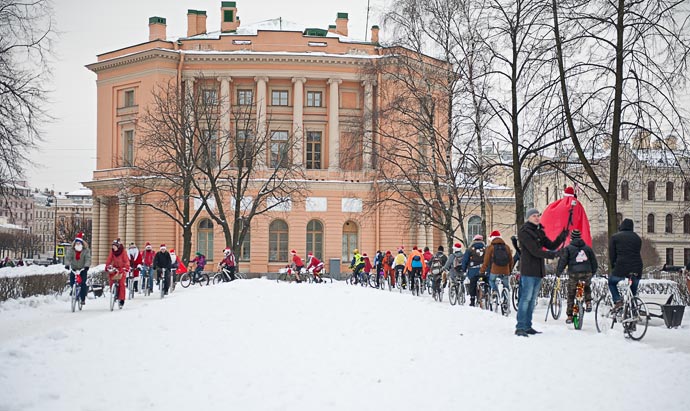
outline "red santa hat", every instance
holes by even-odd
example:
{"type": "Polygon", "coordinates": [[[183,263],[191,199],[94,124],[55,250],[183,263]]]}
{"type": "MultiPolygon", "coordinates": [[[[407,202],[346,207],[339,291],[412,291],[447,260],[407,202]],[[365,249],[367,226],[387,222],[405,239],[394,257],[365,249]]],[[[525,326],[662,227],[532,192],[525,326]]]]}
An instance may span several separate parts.
{"type": "Polygon", "coordinates": [[[309,251],[311,252],[308,252],[307,256],[310,257],[314,256],[313,255],[313,252],[309,251]]]}
{"type": "Polygon", "coordinates": [[[483,239],[484,239],[482,235],[478,234],[474,236],[473,241],[483,241],[483,239]]]}
{"type": "Polygon", "coordinates": [[[501,237],[501,233],[497,230],[495,230],[491,232],[490,237],[493,238],[501,237]]]}
{"type": "Polygon", "coordinates": [[[366,252],[362,254],[363,259],[364,258],[368,258],[368,256],[366,252]]]}
{"type": "Polygon", "coordinates": [[[83,236],[83,232],[79,232],[76,236],[76,237],[74,241],[77,242],[81,242],[82,244],[84,243],[83,236]]]}
{"type": "Polygon", "coordinates": [[[462,247],[462,244],[458,242],[454,244],[453,249],[454,252],[461,251],[462,247]]]}
{"type": "Polygon", "coordinates": [[[417,250],[418,249],[416,245],[415,247],[414,245],[413,250],[417,250]]]}
{"type": "Polygon", "coordinates": [[[174,254],[175,252],[175,250],[171,248],[170,251],[171,254],[174,254]]]}
{"type": "Polygon", "coordinates": [[[160,249],[165,249],[166,247],[166,245],[165,244],[161,244],[160,247],[160,249]]]}
{"type": "Polygon", "coordinates": [[[147,249],[151,249],[152,247],[150,243],[151,242],[146,242],[145,247],[147,249]]]}
{"type": "Polygon", "coordinates": [[[574,188],[569,186],[564,189],[564,196],[574,196],[575,194],[574,188]]]}
{"type": "Polygon", "coordinates": [[[297,254],[296,249],[295,251],[294,249],[289,252],[292,254],[297,254]]]}

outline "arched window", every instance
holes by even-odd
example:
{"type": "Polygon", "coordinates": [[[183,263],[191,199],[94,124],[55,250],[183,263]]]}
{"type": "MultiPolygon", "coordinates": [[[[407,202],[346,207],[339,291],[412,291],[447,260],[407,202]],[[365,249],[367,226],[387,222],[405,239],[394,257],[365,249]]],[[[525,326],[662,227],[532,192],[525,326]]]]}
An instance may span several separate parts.
{"type": "Polygon", "coordinates": [[[674,189],[674,183],[672,182],[667,182],[666,185],[666,201],[673,201],[674,195],[673,193],[674,189]]]}
{"type": "Polygon", "coordinates": [[[665,218],[665,233],[673,233],[673,217],[671,214],[667,214],[665,218]]]}
{"type": "Polygon", "coordinates": [[[470,242],[473,237],[478,234],[482,234],[482,222],[481,217],[477,216],[473,216],[469,218],[467,228],[468,238],[470,242]]]}
{"type": "Polygon", "coordinates": [[[342,244],[342,262],[349,262],[353,254],[353,250],[357,248],[358,240],[358,228],[356,224],[352,221],[348,221],[343,225],[342,244]]]}
{"type": "Polygon", "coordinates": [[[213,244],[214,240],[213,227],[214,227],[212,221],[209,219],[204,219],[199,222],[197,234],[197,251],[205,255],[208,261],[213,261],[213,244]]]}
{"type": "Polygon", "coordinates": [[[655,181],[651,181],[649,182],[648,183],[648,200],[650,201],[654,201],[655,199],[655,194],[656,186],[655,181]]]}
{"type": "Polygon", "coordinates": [[[623,216],[622,213],[617,213],[616,216],[617,227],[618,226],[619,228],[623,220],[623,216]]]}
{"type": "Polygon", "coordinates": [[[683,220],[683,233],[686,234],[690,234],[690,214],[685,214],[683,220]]]}
{"type": "Polygon", "coordinates": [[[624,180],[621,184],[621,200],[629,200],[629,184],[627,180],[624,180]]]}
{"type": "Polygon", "coordinates": [[[685,182],[684,185],[684,201],[689,202],[690,202],[690,182],[685,182]]]}
{"type": "Polygon", "coordinates": [[[654,214],[649,214],[647,217],[647,232],[650,233],[654,233],[655,231],[655,218],[654,214]]]}
{"type": "Polygon", "coordinates": [[[306,242],[307,252],[311,251],[314,255],[318,259],[323,261],[323,224],[318,220],[311,220],[307,225],[307,233],[306,242]]]}
{"type": "Polygon", "coordinates": [[[288,262],[288,236],[289,232],[287,223],[282,220],[274,220],[269,227],[269,262],[288,262]]]}

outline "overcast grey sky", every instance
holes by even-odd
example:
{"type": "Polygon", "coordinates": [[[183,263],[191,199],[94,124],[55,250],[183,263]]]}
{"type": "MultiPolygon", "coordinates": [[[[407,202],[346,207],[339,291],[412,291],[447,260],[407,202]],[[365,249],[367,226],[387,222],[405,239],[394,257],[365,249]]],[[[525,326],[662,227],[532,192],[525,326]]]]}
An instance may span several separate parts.
{"type": "MultiPolygon", "coordinates": [[[[148,41],[148,17],[158,16],[167,18],[167,36],[176,38],[186,35],[186,9],[207,10],[207,31],[217,31],[220,27],[220,0],[187,0],[181,1],[159,0],[78,1],[72,0],[54,0],[55,18],[60,36],[55,45],[56,60],[52,66],[51,99],[46,108],[55,120],[45,126],[44,141],[32,156],[37,166],[28,169],[26,174],[30,187],[53,188],[58,191],[69,191],[77,189],[82,181],[90,181],[95,167],[96,129],[96,75],[83,66],[96,61],[97,54],[148,41]]],[[[365,34],[367,0],[331,1],[287,0],[237,0],[238,15],[244,24],[280,17],[286,20],[326,29],[329,24],[335,24],[336,12],[349,12],[349,36],[363,39],[365,34]]],[[[386,0],[371,0],[369,26],[381,23],[379,17],[386,0]]]]}

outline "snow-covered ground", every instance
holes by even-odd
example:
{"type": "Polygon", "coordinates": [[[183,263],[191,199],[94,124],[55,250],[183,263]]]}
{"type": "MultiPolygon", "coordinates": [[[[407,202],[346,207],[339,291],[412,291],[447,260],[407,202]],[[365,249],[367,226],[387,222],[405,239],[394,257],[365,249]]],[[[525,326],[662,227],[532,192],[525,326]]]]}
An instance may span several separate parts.
{"type": "Polygon", "coordinates": [[[164,299],[137,296],[120,311],[109,312],[106,299],[88,300],[83,312],[70,313],[66,298],[40,297],[0,304],[0,411],[17,410],[380,410],[540,410],[690,410],[690,312],[686,312],[683,328],[668,330],[656,319],[642,342],[629,341],[620,333],[597,335],[591,316],[585,319],[584,330],[577,332],[560,320],[544,322],[545,309],[540,306],[535,314],[535,325],[543,334],[526,338],[513,336],[515,320],[492,313],[433,301],[429,296],[420,297],[341,284],[288,284],[265,280],[243,280],[215,287],[179,289],[164,299]]]}

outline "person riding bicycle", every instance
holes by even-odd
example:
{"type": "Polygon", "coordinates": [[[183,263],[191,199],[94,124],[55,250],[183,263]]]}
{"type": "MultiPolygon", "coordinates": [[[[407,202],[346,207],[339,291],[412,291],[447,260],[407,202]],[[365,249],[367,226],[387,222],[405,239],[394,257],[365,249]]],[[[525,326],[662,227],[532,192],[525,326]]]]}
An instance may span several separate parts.
{"type": "Polygon", "coordinates": [[[390,250],[387,250],[382,258],[382,268],[384,275],[384,279],[388,279],[390,275],[390,286],[395,287],[394,261],[394,259],[390,250]]]}
{"type": "Polygon", "coordinates": [[[199,279],[205,267],[206,263],[206,257],[201,252],[197,251],[195,255],[195,258],[189,263],[196,263],[196,267],[193,274],[195,281],[199,279]]]}
{"type": "Polygon", "coordinates": [[[183,274],[188,272],[187,268],[179,256],[176,254],[175,250],[171,248],[169,253],[171,260],[171,277],[170,284],[172,285],[173,291],[178,278],[183,274]]]}
{"type": "Polygon", "coordinates": [[[301,274],[303,267],[304,269],[304,264],[300,256],[299,257],[297,253],[294,249],[290,252],[292,256],[292,268],[295,275],[298,283],[301,282],[300,274],[301,274]]]}
{"type": "Polygon", "coordinates": [[[159,251],[156,254],[153,261],[153,269],[156,270],[157,276],[157,283],[163,280],[163,286],[164,294],[168,294],[169,288],[170,287],[169,280],[169,273],[172,267],[172,259],[170,253],[169,253],[165,244],[161,244],[159,251]]]}
{"type": "Polygon", "coordinates": [[[423,256],[424,263],[422,273],[422,281],[426,281],[429,270],[431,260],[433,257],[433,253],[431,253],[429,247],[424,247],[423,256]]]}
{"type": "Polygon", "coordinates": [[[480,268],[484,261],[484,257],[486,250],[486,248],[483,235],[478,234],[474,236],[473,241],[464,254],[462,262],[462,270],[467,272],[467,275],[470,281],[468,289],[468,292],[470,296],[470,306],[475,306],[475,302],[477,293],[477,284],[481,275],[480,274],[480,268]]]}
{"type": "Polygon", "coordinates": [[[324,263],[314,256],[312,251],[310,251],[307,256],[308,260],[307,270],[312,270],[315,282],[319,283],[323,281],[321,278],[320,274],[324,267],[324,263]]]}
{"type": "Polygon", "coordinates": [[[414,283],[414,279],[418,277],[421,281],[424,264],[424,260],[423,253],[415,246],[408,259],[405,267],[407,272],[410,273],[410,277],[411,287],[414,283]]]}
{"type": "Polygon", "coordinates": [[[632,282],[630,288],[634,296],[637,295],[638,287],[643,267],[641,255],[641,238],[634,231],[634,225],[633,220],[625,218],[619,228],[619,232],[613,235],[609,242],[609,256],[611,271],[608,282],[609,289],[611,293],[614,304],[613,311],[622,308],[623,302],[618,290],[617,283],[628,277],[632,282]]]}
{"type": "Polygon", "coordinates": [[[432,279],[435,287],[445,288],[447,283],[446,272],[444,268],[449,258],[444,254],[444,246],[439,246],[436,253],[430,259],[428,264],[427,271],[432,275],[432,279]]]}
{"type": "Polygon", "coordinates": [[[369,276],[370,277],[373,266],[366,252],[362,254],[362,258],[364,262],[363,272],[364,274],[362,281],[364,282],[368,281],[369,276]]]}
{"type": "Polygon", "coordinates": [[[500,278],[505,289],[509,289],[509,279],[513,268],[514,262],[511,249],[502,238],[499,231],[495,230],[490,233],[490,244],[486,249],[483,262],[479,271],[481,275],[485,275],[488,269],[489,275],[489,284],[493,293],[497,293],[498,289],[496,283],[496,279],[500,278]]]}
{"type": "Polygon", "coordinates": [[[577,289],[577,285],[580,280],[585,282],[584,295],[587,312],[591,312],[592,308],[591,277],[596,274],[598,267],[597,259],[592,249],[582,240],[580,231],[576,229],[571,232],[571,241],[569,245],[565,247],[561,255],[557,266],[556,275],[560,277],[561,274],[567,265],[569,278],[567,284],[568,295],[567,296],[566,323],[569,324],[573,322],[573,311],[574,301],[577,289]]]}
{"type": "Polygon", "coordinates": [[[142,256],[139,250],[134,242],[130,242],[128,249],[128,256],[130,261],[130,265],[133,279],[132,284],[135,292],[138,292],[139,279],[140,275],[140,270],[139,268],[142,264],[142,256]]]}
{"type": "Polygon", "coordinates": [[[355,281],[355,285],[359,283],[360,274],[365,265],[363,258],[358,249],[353,249],[353,257],[349,268],[353,271],[355,281]]]}
{"type": "Polygon", "coordinates": [[[146,242],[144,250],[142,254],[142,265],[141,274],[148,278],[148,282],[147,286],[149,291],[152,292],[153,290],[153,260],[156,253],[152,249],[150,242],[146,242]]]}
{"type": "Polygon", "coordinates": [[[227,247],[223,250],[224,256],[223,260],[219,263],[219,267],[222,271],[222,269],[227,269],[228,273],[229,273],[230,281],[236,280],[235,272],[236,268],[236,260],[231,248],[227,247]]]}
{"type": "Polygon", "coordinates": [[[86,283],[89,268],[91,264],[91,251],[83,238],[83,232],[78,233],[71,246],[67,248],[64,263],[65,261],[65,268],[72,271],[70,274],[70,286],[74,285],[75,281],[81,285],[80,294],[81,304],[84,305],[88,290],[86,283]],[[78,275],[73,274],[78,272],[78,275]]]}
{"type": "Polygon", "coordinates": [[[124,251],[123,245],[118,238],[112,242],[111,249],[105,263],[107,268],[113,268],[114,273],[108,270],[109,285],[111,287],[114,281],[118,281],[119,285],[118,296],[120,308],[125,304],[125,281],[126,275],[130,268],[128,255],[124,251]],[[119,280],[115,280],[113,279],[119,275],[119,280]]]}
{"type": "Polygon", "coordinates": [[[404,272],[406,264],[406,256],[403,250],[399,249],[397,254],[393,261],[393,266],[394,270],[393,277],[393,284],[395,284],[395,280],[400,281],[403,288],[406,287],[404,272]],[[399,274],[402,278],[397,278],[399,274]]]}

